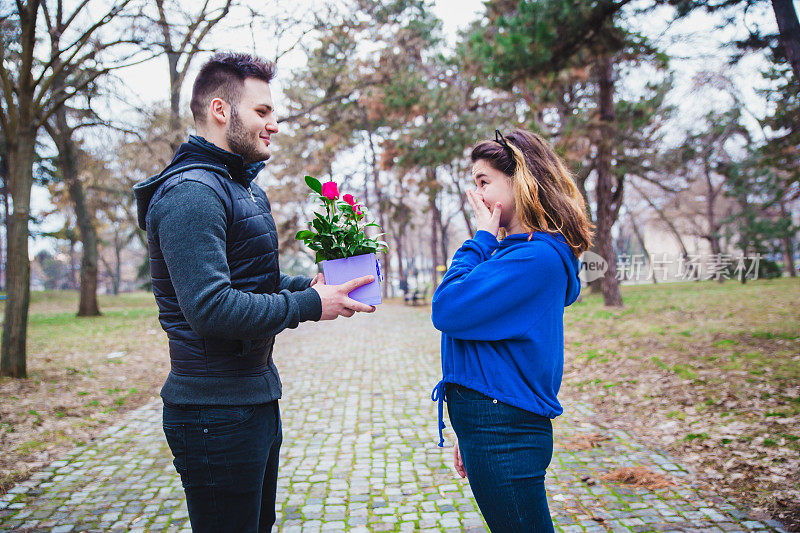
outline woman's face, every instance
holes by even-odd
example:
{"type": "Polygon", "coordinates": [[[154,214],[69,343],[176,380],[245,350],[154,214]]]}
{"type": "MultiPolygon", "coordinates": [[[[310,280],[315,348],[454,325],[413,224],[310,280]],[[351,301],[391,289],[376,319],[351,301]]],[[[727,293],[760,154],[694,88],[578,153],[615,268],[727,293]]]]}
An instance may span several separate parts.
{"type": "Polygon", "coordinates": [[[493,212],[496,202],[501,204],[501,213],[500,226],[507,229],[512,226],[516,218],[513,186],[511,178],[502,172],[494,168],[484,160],[477,160],[472,167],[472,174],[477,188],[476,192],[486,206],[493,212]]]}

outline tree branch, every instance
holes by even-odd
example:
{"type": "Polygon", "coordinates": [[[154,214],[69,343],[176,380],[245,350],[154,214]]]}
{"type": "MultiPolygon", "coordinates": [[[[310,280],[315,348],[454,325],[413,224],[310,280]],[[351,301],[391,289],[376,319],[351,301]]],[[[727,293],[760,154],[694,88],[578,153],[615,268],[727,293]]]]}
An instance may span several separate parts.
{"type": "MultiPolygon", "coordinates": [[[[104,68],[96,71],[80,83],[72,85],[66,84],[63,90],[50,92],[47,100],[37,106],[39,111],[39,115],[46,118],[50,116],[56,109],[70,98],[79,93],[99,77],[112,71],[137,65],[151,60],[154,56],[148,56],[142,59],[135,61],[127,62],[128,59],[138,54],[138,50],[129,56],[122,59],[123,63],[110,66],[104,68]],[[74,89],[72,93],[66,93],[64,89],[74,89]],[[59,94],[65,95],[64,97],[56,99],[59,94]]],[[[73,73],[78,67],[77,63],[68,73],[73,73]]]]}
{"type": "Polygon", "coordinates": [[[17,89],[21,92],[26,93],[33,89],[32,80],[33,74],[33,53],[35,45],[35,35],[36,21],[40,4],[40,0],[30,0],[27,5],[22,4],[19,0],[17,0],[18,11],[20,15],[22,48],[20,71],[21,75],[18,81],[17,89]]]}
{"type": "MultiPolygon", "coordinates": [[[[200,45],[214,26],[218,23],[228,14],[230,6],[232,2],[228,0],[220,15],[207,21],[205,26],[197,37],[192,43],[191,51],[185,52],[183,64],[179,70],[179,87],[183,84],[190,64],[194,57],[200,49],[200,45]]],[[[180,52],[183,52],[183,45],[180,52]]]]}
{"type": "MultiPolygon", "coordinates": [[[[94,24],[90,27],[70,45],[54,54],[44,66],[40,75],[37,79],[33,87],[43,84],[40,88],[40,97],[36,99],[39,103],[42,94],[46,93],[53,82],[53,75],[45,79],[45,74],[57,61],[62,63],[65,67],[76,64],[75,59],[95,32],[113,20],[115,16],[129,4],[132,0],[120,0],[119,4],[113,7],[94,24]],[[62,55],[66,53],[75,46],[75,49],[66,60],[62,60],[62,55]]],[[[77,9],[82,9],[87,3],[85,0],[77,9]]],[[[101,50],[108,47],[100,47],[101,50]]],[[[78,13],[74,11],[73,16],[78,13]]],[[[94,50],[95,53],[100,50],[94,50]]]]}
{"type": "Polygon", "coordinates": [[[205,0],[204,4],[197,17],[187,29],[186,33],[183,40],[180,45],[177,51],[182,54],[183,52],[192,40],[194,33],[203,21],[205,14],[207,8],[210,0],[205,0]]]}
{"type": "Polygon", "coordinates": [[[171,35],[169,31],[169,27],[168,23],[166,19],[166,14],[163,5],[163,0],[155,0],[156,5],[158,9],[159,15],[158,23],[161,29],[162,34],[164,39],[164,49],[167,53],[172,51],[171,35]]]}
{"type": "MultiPolygon", "coordinates": [[[[3,91],[3,95],[6,101],[6,105],[10,113],[14,106],[14,101],[13,97],[14,93],[14,88],[5,65],[5,58],[6,50],[4,40],[0,37],[0,83],[2,83],[3,91]]],[[[8,131],[8,125],[4,123],[4,131],[8,131]]]]}
{"type": "Polygon", "coordinates": [[[325,105],[346,99],[346,98],[351,97],[353,93],[361,89],[375,84],[375,82],[366,82],[355,87],[349,92],[332,96],[319,101],[307,108],[299,111],[291,115],[278,119],[277,123],[290,122],[302,117],[313,110],[325,105]]]}

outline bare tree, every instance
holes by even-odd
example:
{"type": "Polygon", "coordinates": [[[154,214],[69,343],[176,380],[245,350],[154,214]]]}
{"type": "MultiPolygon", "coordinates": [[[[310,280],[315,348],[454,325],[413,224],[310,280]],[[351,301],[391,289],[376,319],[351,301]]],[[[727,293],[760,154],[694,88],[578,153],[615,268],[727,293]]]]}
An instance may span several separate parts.
{"type": "Polygon", "coordinates": [[[203,0],[199,11],[185,9],[182,3],[175,1],[153,0],[157,9],[157,19],[153,21],[159,28],[160,38],[156,45],[166,55],[168,62],[170,87],[169,92],[171,127],[174,135],[170,143],[174,152],[183,140],[180,134],[181,120],[180,94],[190,67],[197,54],[203,50],[202,45],[214,27],[228,15],[232,6],[232,0],[223,0],[214,4],[209,0],[203,0]]]}
{"type": "Polygon", "coordinates": [[[750,143],[749,132],[740,124],[740,113],[738,109],[733,108],[723,113],[710,112],[705,118],[707,126],[704,131],[689,135],[683,146],[679,151],[682,167],[679,171],[689,185],[686,191],[675,198],[680,204],[680,211],[694,234],[702,238],[708,242],[712,254],[717,255],[724,252],[722,244],[723,230],[735,209],[735,202],[725,194],[734,159],[729,145],[738,139],[744,143],[750,143]]]}
{"type": "Polygon", "coordinates": [[[134,28],[127,32],[120,29],[113,38],[102,34],[125,10],[131,7],[133,0],[120,0],[111,4],[84,0],[66,9],[62,0],[47,3],[57,14],[56,20],[62,20],[63,46],[47,48],[48,54],[43,59],[38,53],[37,44],[42,41],[42,26],[39,22],[39,14],[46,7],[43,0],[16,1],[11,10],[0,12],[0,85],[3,94],[0,100],[0,122],[6,139],[9,164],[8,183],[13,209],[8,221],[7,296],[0,359],[0,374],[15,377],[26,377],[26,343],[28,310],[30,295],[30,265],[28,254],[29,219],[35,145],[40,129],[70,99],[81,93],[97,79],[111,70],[137,62],[142,50],[125,48],[135,41],[130,35],[134,28]],[[119,51],[113,61],[101,62],[101,56],[112,47],[119,51]]]}

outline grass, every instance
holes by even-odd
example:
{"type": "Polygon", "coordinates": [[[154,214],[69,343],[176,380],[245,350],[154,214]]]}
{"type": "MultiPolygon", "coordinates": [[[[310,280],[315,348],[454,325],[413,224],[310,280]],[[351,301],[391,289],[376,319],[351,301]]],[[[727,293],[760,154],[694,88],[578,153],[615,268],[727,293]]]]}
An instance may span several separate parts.
{"type": "Polygon", "coordinates": [[[783,278],[736,283],[694,282],[623,286],[624,308],[605,308],[601,296],[584,291],[581,301],[565,310],[565,357],[564,394],[593,403],[608,423],[630,429],[642,439],[684,458],[716,490],[777,515],[795,516],[800,528],[800,476],[800,438],[794,430],[800,423],[800,279],[783,278]]]}
{"type": "Polygon", "coordinates": [[[44,465],[64,450],[88,440],[100,429],[114,422],[127,412],[157,395],[169,365],[163,333],[157,319],[157,309],[152,293],[141,292],[118,295],[98,295],[101,317],[77,317],[78,293],[69,291],[31,292],[28,327],[27,354],[28,378],[23,380],[0,378],[0,395],[15,401],[0,403],[0,449],[0,495],[31,471],[44,465]],[[122,357],[108,359],[107,355],[113,352],[126,352],[122,357]]]}

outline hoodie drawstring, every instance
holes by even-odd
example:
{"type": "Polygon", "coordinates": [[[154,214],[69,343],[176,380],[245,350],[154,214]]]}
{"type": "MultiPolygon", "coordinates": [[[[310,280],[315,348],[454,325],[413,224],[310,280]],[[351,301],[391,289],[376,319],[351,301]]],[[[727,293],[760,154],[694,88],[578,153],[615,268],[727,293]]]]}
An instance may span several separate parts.
{"type": "Polygon", "coordinates": [[[446,395],[445,390],[446,382],[442,379],[434,388],[431,395],[431,400],[438,403],[438,423],[439,439],[438,447],[444,447],[443,429],[446,427],[443,420],[443,402],[446,401],[446,395]]]}

